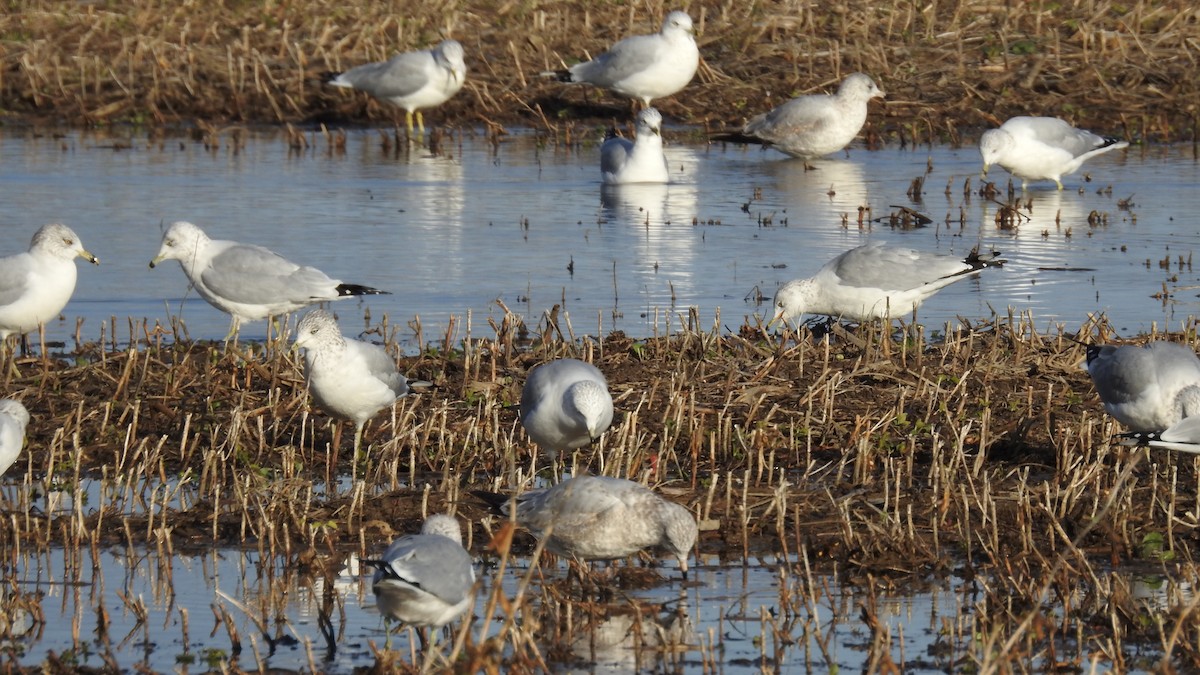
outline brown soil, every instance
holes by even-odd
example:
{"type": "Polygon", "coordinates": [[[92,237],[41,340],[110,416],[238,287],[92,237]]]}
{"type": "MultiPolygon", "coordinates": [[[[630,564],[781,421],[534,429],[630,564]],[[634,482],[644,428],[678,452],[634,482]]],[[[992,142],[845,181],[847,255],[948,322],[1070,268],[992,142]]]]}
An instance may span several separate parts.
{"type": "MultiPolygon", "coordinates": [[[[39,0],[0,15],[0,101],[7,121],[79,125],[130,123],[148,126],[245,123],[357,125],[392,121],[395,111],[364,96],[322,86],[319,74],[431,45],[446,36],[462,41],[468,54],[468,87],[447,104],[428,113],[429,122],[464,127],[531,126],[569,135],[576,126],[627,118],[627,103],[610,95],[554,82],[538,74],[598,53],[625,35],[657,31],[662,13],[614,6],[600,12],[587,3],[410,3],[399,16],[387,2],[334,5],[307,0],[266,3],[190,3],[175,5],[146,1],[86,4],[39,0]]],[[[1017,114],[1051,115],[1139,141],[1194,140],[1200,91],[1194,54],[1200,27],[1194,6],[1185,2],[997,3],[975,0],[919,5],[853,1],[825,6],[794,2],[726,3],[707,1],[687,7],[700,30],[702,69],[686,91],[656,103],[671,122],[709,130],[732,126],[797,94],[831,90],[847,72],[866,71],[889,93],[885,104],[874,103],[866,137],[896,143],[960,140],[960,130],[986,127],[1017,114]]]]}

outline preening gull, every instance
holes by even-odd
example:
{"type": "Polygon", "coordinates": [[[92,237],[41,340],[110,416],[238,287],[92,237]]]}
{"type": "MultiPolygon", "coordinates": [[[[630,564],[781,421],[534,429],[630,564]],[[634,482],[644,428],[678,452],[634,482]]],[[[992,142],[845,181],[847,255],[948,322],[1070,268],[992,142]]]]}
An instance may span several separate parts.
{"type": "Polygon", "coordinates": [[[1155,341],[1142,345],[1088,345],[1085,366],[1108,413],[1132,431],[1128,438],[1147,445],[1200,452],[1200,359],[1188,346],[1166,341],[1155,341]],[[1194,449],[1175,447],[1166,444],[1193,445],[1194,449]]]}
{"type": "Polygon", "coordinates": [[[1060,118],[1019,116],[1009,119],[998,128],[985,132],[980,138],[980,151],[983,161],[983,176],[992,164],[998,164],[1014,176],[1021,178],[1023,190],[1030,180],[1054,180],[1059,190],[1063,189],[1061,177],[1074,172],[1087,160],[1097,155],[1128,146],[1128,142],[1116,138],[1101,136],[1086,130],[1076,129],[1060,118]]]}
{"type": "Polygon", "coordinates": [[[945,286],[965,278],[985,268],[1002,266],[1006,261],[998,259],[999,252],[982,254],[974,250],[964,258],[956,256],[887,245],[881,242],[873,242],[846,251],[824,265],[813,277],[790,281],[782,285],[775,294],[773,324],[778,321],[798,321],[803,314],[810,313],[858,321],[904,317],[945,286]]]}
{"type": "Polygon", "coordinates": [[[415,113],[420,135],[425,136],[421,109],[440,105],[455,95],[465,84],[466,69],[462,44],[454,40],[445,40],[432,49],[399,54],[386,61],[363,64],[339,74],[330,74],[326,84],[339,87],[356,89],[406,110],[406,129],[411,136],[413,129],[413,118],[415,113]]]}
{"type": "Polygon", "coordinates": [[[581,448],[596,440],[610,426],[613,416],[613,404],[604,375],[595,366],[576,359],[565,358],[543,364],[531,370],[523,387],[520,405],[520,420],[530,438],[547,454],[556,457],[559,452],[581,448]]]}
{"type": "Polygon", "coordinates": [[[636,128],[636,140],[632,142],[611,132],[601,147],[601,165],[603,184],[654,183],[666,183],[669,179],[668,168],[664,154],[661,133],[662,115],[652,107],[638,112],[636,128]]]}
{"type": "Polygon", "coordinates": [[[609,50],[590,61],[579,63],[567,69],[542,74],[558,77],[560,81],[572,83],[586,83],[611,90],[623,96],[641,100],[647,107],[653,99],[672,95],[680,91],[691,81],[699,65],[699,52],[693,36],[694,28],[690,16],[684,11],[672,11],[665,18],[658,34],[632,36],[617,42],[609,50]]]}

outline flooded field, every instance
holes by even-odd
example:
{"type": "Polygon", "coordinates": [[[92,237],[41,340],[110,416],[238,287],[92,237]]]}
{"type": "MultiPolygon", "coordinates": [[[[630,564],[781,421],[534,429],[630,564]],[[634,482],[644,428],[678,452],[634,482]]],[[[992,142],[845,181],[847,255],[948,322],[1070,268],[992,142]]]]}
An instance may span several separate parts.
{"type": "Polygon", "coordinates": [[[80,284],[61,320],[46,327],[52,358],[19,357],[4,386],[33,413],[25,454],[3,479],[4,662],[16,668],[69,672],[267,670],[344,673],[418,665],[463,670],[627,672],[897,671],[1150,670],[1198,665],[1194,551],[1200,532],[1200,479],[1191,457],[1118,448],[1073,341],[1165,331],[1194,344],[1200,280],[1192,265],[1199,170],[1191,145],[1134,147],[1093,161],[1060,192],[1042,185],[1014,194],[982,195],[975,148],[887,148],[804,164],[769,151],[675,141],[668,146],[672,184],[602,190],[592,142],[563,147],[529,132],[492,142],[470,133],[444,140],[441,152],[383,150],[378,131],[350,132],[343,151],[314,133],[309,150],[293,151],[282,132],[225,132],[216,147],[195,140],[79,132],[0,135],[0,187],[10,207],[0,219],[8,254],[23,249],[38,224],[66,221],[103,265],[80,269],[80,284]],[[576,454],[572,470],[643,479],[697,515],[702,535],[686,581],[675,563],[649,557],[619,564],[614,581],[580,585],[562,560],[534,556],[533,538],[509,533],[468,490],[510,491],[546,481],[512,406],[532,365],[565,355],[590,358],[607,376],[619,415],[599,443],[576,454]],[[312,406],[296,355],[267,337],[265,321],[244,325],[240,346],[222,345],[229,319],[194,295],[174,262],[149,270],[165,222],[188,219],[215,236],[260,244],[337,277],[392,293],[333,304],[346,331],[389,345],[407,375],[431,385],[368,424],[364,457],[312,406]],[[925,304],[904,340],[870,327],[825,344],[762,331],[774,290],[854,245],[879,240],[965,255],[974,246],[1001,251],[1008,264],[944,290],[925,304]],[[480,580],[469,620],[426,655],[404,631],[388,640],[362,560],[378,556],[394,536],[416,531],[424,513],[448,510],[460,517],[480,580]]]}

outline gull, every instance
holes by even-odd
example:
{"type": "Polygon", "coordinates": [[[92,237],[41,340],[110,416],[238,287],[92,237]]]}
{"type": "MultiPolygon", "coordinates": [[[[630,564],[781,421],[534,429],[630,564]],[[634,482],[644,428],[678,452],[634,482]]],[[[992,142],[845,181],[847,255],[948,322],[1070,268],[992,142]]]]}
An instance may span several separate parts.
{"type": "Polygon", "coordinates": [[[23,335],[35,330],[43,323],[57,317],[69,301],[76,287],[77,271],[74,258],[81,257],[98,266],[100,260],[83,248],[77,235],[66,225],[56,223],[44,225],[34,234],[28,251],[0,259],[0,340],[5,340],[12,335],[23,335]]]}
{"type": "Polygon", "coordinates": [[[980,143],[984,177],[992,164],[998,164],[1014,176],[1022,179],[1022,189],[1026,188],[1030,180],[1053,180],[1061,191],[1063,187],[1060,177],[1074,172],[1087,160],[1094,156],[1128,146],[1128,142],[1116,138],[1101,136],[1086,130],[1077,129],[1059,118],[1019,116],[1009,119],[998,128],[987,131],[981,136],[980,143]]]}
{"type": "Polygon", "coordinates": [[[0,404],[0,474],[5,473],[16,461],[24,444],[26,428],[30,420],[30,415],[22,403],[13,399],[1,399],[0,404]]]}
{"type": "Polygon", "coordinates": [[[387,292],[365,286],[342,283],[311,267],[298,265],[263,247],[231,241],[210,239],[200,228],[190,222],[178,221],[169,226],[163,235],[161,249],[149,265],[152,269],[165,260],[177,260],[191,284],[208,303],[233,317],[227,340],[237,334],[241,321],[257,320],[286,313],[317,303],[352,296],[382,294],[387,292]]]}
{"type": "Polygon", "coordinates": [[[343,337],[333,314],[321,309],[314,309],[304,316],[297,327],[294,345],[305,349],[305,373],[309,389],[318,406],[334,417],[353,421],[355,425],[354,456],[358,457],[364,424],[375,414],[409,393],[408,379],[398,372],[396,363],[382,346],[343,337]]]}
{"type": "Polygon", "coordinates": [[[604,375],[595,366],[576,359],[564,358],[537,366],[529,374],[522,390],[520,406],[520,420],[528,435],[545,453],[556,457],[559,452],[581,448],[595,441],[612,424],[613,404],[604,375]]]}
{"type": "Polygon", "coordinates": [[[688,569],[687,558],[698,537],[698,527],[692,514],[684,507],[662,497],[645,486],[629,480],[604,476],[576,476],[549,488],[524,492],[513,497],[480,491],[472,493],[489,503],[503,515],[513,517],[512,506],[516,506],[515,521],[544,543],[546,549],[557,555],[585,560],[609,560],[623,558],[650,547],[658,547],[675,556],[685,577],[688,569]]]}
{"type": "MultiPolygon", "coordinates": [[[[463,614],[471,603],[475,576],[470,555],[463,547],[460,525],[454,517],[444,514],[429,515],[424,523],[420,534],[404,536],[394,541],[380,559],[365,559],[361,561],[376,568],[372,582],[380,614],[390,619],[419,628],[440,628],[463,614]]],[[[427,646],[425,635],[417,631],[423,646],[427,646]]]]}
{"type": "Polygon", "coordinates": [[[423,116],[419,109],[437,106],[454,96],[464,85],[466,72],[463,46],[455,40],[445,40],[432,49],[399,54],[386,61],[361,65],[339,74],[330,74],[327,84],[338,87],[351,88],[363,91],[380,100],[388,102],[406,111],[406,127],[410,137],[413,131],[413,117],[415,112],[420,135],[424,136],[423,116]]]}
{"type": "Polygon", "coordinates": [[[662,115],[655,109],[649,106],[638,113],[636,128],[636,140],[633,142],[615,135],[615,131],[610,131],[601,147],[601,169],[604,184],[652,183],[667,183],[669,178],[667,165],[663,149],[661,134],[662,115]]]}
{"type": "Polygon", "coordinates": [[[997,259],[999,252],[981,254],[975,248],[965,258],[872,242],[846,251],[824,265],[813,277],[790,281],[780,287],[774,297],[775,314],[769,325],[779,321],[797,320],[805,313],[818,314],[858,321],[900,317],[915,311],[924,301],[944,287],[989,267],[1001,267],[1006,261],[997,259]]]}
{"type": "Polygon", "coordinates": [[[835,95],[808,95],[795,98],[766,113],[755,116],[744,126],[742,135],[716,136],[715,140],[728,140],[736,142],[758,142],[772,147],[793,157],[810,159],[834,153],[843,149],[855,138],[866,121],[869,100],[886,95],[870,77],[860,72],[845,77],[835,95]]]}
{"type": "Polygon", "coordinates": [[[610,50],[589,61],[576,64],[565,70],[542,73],[568,83],[586,83],[611,90],[621,95],[634,99],[640,99],[646,107],[654,99],[672,95],[680,91],[691,81],[699,65],[699,52],[695,42],[693,22],[685,11],[672,11],[665,17],[659,34],[630,36],[614,44],[610,50]]]}
{"type": "MultiPolygon", "coordinates": [[[[1200,360],[1192,349],[1180,344],[1164,341],[1155,341],[1142,345],[1088,345],[1085,366],[1106,409],[1111,416],[1135,432],[1165,432],[1183,420],[1200,414],[1200,360]]],[[[1168,435],[1177,437],[1189,427],[1176,428],[1168,435]]]]}

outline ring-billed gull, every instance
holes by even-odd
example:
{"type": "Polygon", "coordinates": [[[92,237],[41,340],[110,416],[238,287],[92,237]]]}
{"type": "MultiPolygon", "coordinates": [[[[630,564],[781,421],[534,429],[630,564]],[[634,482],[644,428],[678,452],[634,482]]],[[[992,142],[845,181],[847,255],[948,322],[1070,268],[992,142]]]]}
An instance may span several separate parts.
{"type": "Polygon", "coordinates": [[[383,294],[388,292],[364,286],[343,283],[312,267],[300,266],[263,247],[231,241],[210,239],[200,228],[190,222],[178,221],[169,226],[163,235],[161,249],[149,265],[152,269],[165,260],[177,260],[191,284],[205,300],[218,309],[232,315],[231,328],[226,340],[235,335],[242,321],[257,320],[290,312],[316,303],[353,296],[383,294]]]}
{"type": "Polygon", "coordinates": [[[309,389],[319,407],[336,417],[353,421],[355,425],[354,449],[357,460],[364,425],[375,414],[409,393],[408,379],[397,370],[396,363],[382,346],[343,337],[333,314],[321,309],[315,309],[306,314],[298,324],[294,344],[305,349],[305,373],[309,389]]]}
{"type": "MultiPolygon", "coordinates": [[[[425,520],[420,534],[408,535],[395,540],[380,559],[362,561],[376,568],[372,584],[380,613],[386,617],[420,628],[440,628],[463,614],[470,605],[475,578],[471,556],[462,546],[462,534],[457,518],[444,514],[432,514],[425,520]]],[[[425,636],[419,632],[422,643],[426,643],[425,636]]]]}
{"type": "Polygon", "coordinates": [[[16,461],[24,444],[26,428],[30,420],[30,415],[22,403],[13,399],[1,399],[0,404],[0,474],[5,473],[16,461]]]}
{"type": "Polygon", "coordinates": [[[22,335],[37,329],[43,323],[57,317],[69,301],[76,286],[77,270],[74,260],[78,256],[98,265],[100,260],[83,248],[78,236],[66,225],[55,223],[41,226],[33,236],[28,251],[0,259],[0,341],[12,335],[22,335]]]}
{"type": "Polygon", "coordinates": [[[633,142],[617,136],[611,130],[601,147],[601,166],[603,182],[607,184],[651,183],[666,183],[669,179],[668,169],[663,149],[661,134],[662,115],[655,109],[651,107],[638,112],[636,128],[637,139],[633,142]]]}
{"type": "Polygon", "coordinates": [[[1086,367],[1107,413],[1135,432],[1162,432],[1190,417],[1200,415],[1200,360],[1192,349],[1177,343],[1166,341],[1156,341],[1141,345],[1088,345],[1086,367]]]}
{"type": "Polygon", "coordinates": [[[980,138],[980,151],[983,161],[983,176],[992,164],[998,164],[1014,176],[1022,179],[1022,188],[1026,188],[1030,180],[1054,180],[1059,190],[1064,189],[1060,178],[1074,172],[1087,160],[1094,156],[1128,146],[1128,142],[1112,137],[1104,137],[1088,131],[1077,129],[1059,118],[1019,116],[1009,119],[998,128],[985,132],[980,138]]]}
{"type": "Polygon", "coordinates": [[[613,416],[613,403],[603,373],[593,365],[576,359],[565,358],[543,364],[530,371],[523,387],[520,405],[520,420],[528,435],[546,454],[556,457],[559,452],[581,448],[596,440],[610,426],[613,416]]]}
{"type": "Polygon", "coordinates": [[[618,42],[608,51],[589,61],[577,64],[565,70],[544,73],[570,83],[586,83],[611,90],[629,98],[640,99],[647,107],[653,99],[672,95],[680,91],[691,81],[699,65],[699,52],[693,36],[694,28],[690,16],[685,12],[676,10],[669,13],[663,21],[661,30],[658,34],[631,36],[618,42]]]}
{"type": "MultiPolygon", "coordinates": [[[[549,488],[528,491],[515,496],[516,522],[544,541],[546,549],[558,555],[586,560],[608,560],[626,557],[647,548],[658,547],[676,557],[685,577],[688,569],[687,558],[697,539],[698,527],[692,514],[684,507],[662,497],[645,486],[629,480],[603,476],[576,476],[549,488]]],[[[514,498],[487,492],[473,493],[510,518],[514,498]]]]}
{"type": "Polygon", "coordinates": [[[886,95],[870,77],[861,73],[854,73],[844,79],[835,95],[808,95],[795,98],[766,113],[755,116],[743,127],[743,135],[726,135],[714,138],[721,140],[761,142],[794,157],[808,159],[824,156],[843,149],[856,137],[866,121],[869,100],[886,95]]]}
{"type": "Polygon", "coordinates": [[[1006,261],[998,259],[999,251],[983,255],[974,249],[965,258],[887,245],[881,242],[874,242],[846,251],[827,263],[813,277],[786,282],[777,290],[774,300],[775,314],[770,323],[798,320],[805,313],[818,314],[858,321],[901,317],[912,312],[924,301],[944,287],[989,267],[1001,267],[1006,261]]]}
{"type": "Polygon", "coordinates": [[[330,74],[327,84],[339,87],[356,89],[406,110],[406,129],[411,136],[413,129],[413,117],[415,112],[420,135],[425,136],[421,109],[440,105],[456,94],[465,84],[466,69],[462,44],[454,40],[445,40],[432,49],[399,54],[386,61],[361,65],[339,74],[330,74]]]}

